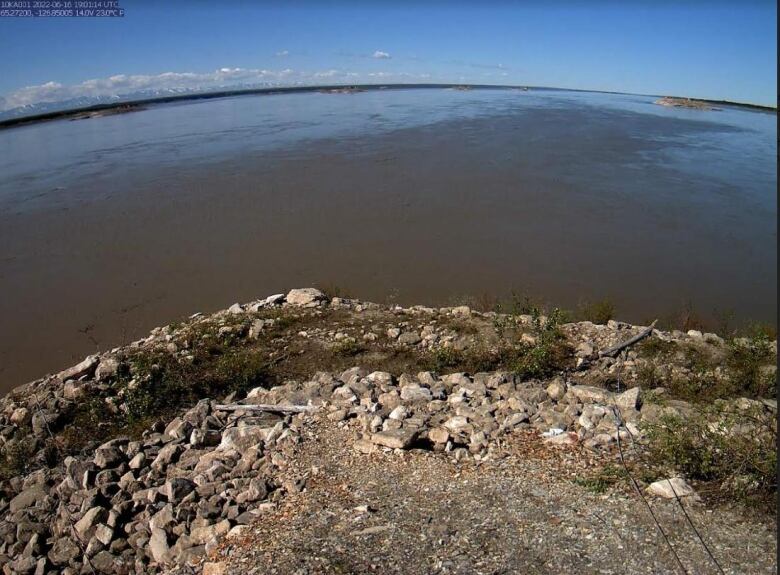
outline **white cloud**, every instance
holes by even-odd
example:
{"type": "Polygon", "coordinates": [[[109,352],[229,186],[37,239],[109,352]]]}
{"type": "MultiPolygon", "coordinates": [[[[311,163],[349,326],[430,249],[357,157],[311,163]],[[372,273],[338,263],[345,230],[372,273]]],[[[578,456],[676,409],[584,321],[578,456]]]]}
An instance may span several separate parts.
{"type": "Polygon", "coordinates": [[[24,87],[6,95],[1,109],[8,109],[43,102],[53,102],[82,97],[95,97],[118,96],[135,92],[151,90],[185,90],[214,89],[239,84],[262,84],[293,80],[298,75],[305,79],[305,74],[297,73],[291,69],[277,70],[233,68],[225,67],[208,73],[177,72],[166,72],[154,75],[127,75],[121,74],[103,78],[87,80],[77,84],[65,85],[52,81],[39,85],[24,87]]]}
{"type": "Polygon", "coordinates": [[[289,51],[287,50],[283,50],[276,52],[275,56],[276,55],[278,57],[285,57],[289,55],[289,51]]]}
{"type": "Polygon", "coordinates": [[[330,69],[332,70],[322,71],[314,73],[314,78],[330,78],[335,77],[341,74],[340,70],[330,69]]]}
{"type": "Polygon", "coordinates": [[[351,83],[358,81],[408,82],[417,79],[430,79],[430,74],[380,71],[360,73],[338,69],[330,69],[319,71],[299,71],[288,68],[277,70],[222,67],[212,72],[201,73],[187,72],[168,72],[152,75],[131,75],[119,74],[104,78],[91,79],[75,84],[68,85],[53,81],[38,85],[25,87],[0,97],[0,111],[41,103],[60,102],[80,98],[114,98],[142,92],[172,91],[177,92],[214,90],[242,86],[281,86],[314,85],[326,81],[330,84],[351,83]]]}
{"type": "Polygon", "coordinates": [[[390,54],[386,52],[378,50],[377,50],[373,53],[372,57],[376,59],[387,59],[391,58],[390,54]]]}

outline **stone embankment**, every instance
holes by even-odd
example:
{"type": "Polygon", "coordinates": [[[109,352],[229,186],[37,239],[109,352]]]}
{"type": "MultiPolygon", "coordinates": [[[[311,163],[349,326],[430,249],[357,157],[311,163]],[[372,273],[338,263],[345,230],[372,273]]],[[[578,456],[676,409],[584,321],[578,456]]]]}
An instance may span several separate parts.
{"type": "MultiPolygon", "coordinates": [[[[321,562],[286,554],[278,540],[257,538],[256,527],[280,521],[279,514],[295,501],[298,520],[304,500],[327,475],[322,469],[354,457],[347,473],[370,473],[382,458],[407,453],[414,458],[395,472],[414,474],[416,458],[426,454],[425,464],[486,471],[507,463],[507,450],[529,440],[535,449],[566,452],[588,459],[608,458],[643,441],[648,427],[668,416],[685,416],[695,408],[689,402],[664,398],[664,388],[644,389],[638,384],[644,360],[631,349],[617,357],[601,357],[599,352],[642,332],[644,328],[611,321],[603,326],[584,321],[560,326],[569,354],[565,368],[535,378],[504,369],[472,373],[427,370],[403,373],[356,367],[335,372],[311,370],[310,377],[259,386],[223,397],[203,397],[164,420],[155,420],[137,436],[117,436],[97,444],[88,441],[92,429],[74,428],[73,407],[96,397],[120,414],[127,410],[131,390],[141,382],[140,365],[129,360],[146,353],[192,356],[194,332],[236,343],[255,340],[295,318],[320,318],[295,333],[277,331],[271,341],[289,354],[293,340],[321,341],[333,355],[362,342],[427,354],[477,345],[484,327],[504,332],[507,316],[474,312],[468,308],[402,308],[328,297],[315,289],[302,289],[233,307],[208,317],[197,314],[185,324],[157,329],[145,340],[92,357],[58,374],[27,384],[0,400],[0,442],[7,460],[24,446],[27,459],[17,475],[6,471],[0,502],[0,565],[6,574],[202,572],[206,573],[343,572],[333,561],[339,547],[321,562]],[[61,437],[74,433],[87,439],[63,457],[61,437]],[[301,465],[307,449],[321,446],[323,463],[301,465]],[[256,557],[266,543],[280,555],[256,557]],[[324,310],[339,311],[338,321],[323,316],[324,310]],[[330,435],[326,446],[311,438],[330,435]]],[[[350,572],[488,572],[469,562],[456,562],[448,555],[429,565],[423,555],[406,565],[397,551],[387,551],[386,566],[350,563],[350,572]]],[[[647,498],[681,498],[699,506],[699,496],[683,478],[671,475],[641,486],[647,498]]],[[[530,350],[540,349],[546,317],[513,316],[514,337],[530,350]]],[[[650,336],[666,343],[680,342],[717,352],[725,343],[713,334],[654,331],[650,336]]],[[[361,526],[357,521],[377,511],[367,504],[358,505],[351,533],[362,539],[396,529],[385,525],[361,526]]],[[[736,408],[775,413],[775,400],[735,399],[736,408]]],[[[763,537],[747,561],[765,570],[767,544],[763,537]]],[[[328,521],[322,503],[308,502],[310,515],[328,521]]],[[[431,489],[444,478],[442,469],[424,480],[431,489]]],[[[496,553],[494,568],[520,560],[496,553]]],[[[408,545],[426,547],[425,539],[408,532],[408,545]]],[[[669,370],[681,375],[691,368],[669,364],[669,370]]],[[[608,558],[600,562],[604,572],[612,572],[608,558]]],[[[662,553],[652,569],[663,568],[662,553]]],[[[372,483],[363,475],[360,488],[372,483]]]]}

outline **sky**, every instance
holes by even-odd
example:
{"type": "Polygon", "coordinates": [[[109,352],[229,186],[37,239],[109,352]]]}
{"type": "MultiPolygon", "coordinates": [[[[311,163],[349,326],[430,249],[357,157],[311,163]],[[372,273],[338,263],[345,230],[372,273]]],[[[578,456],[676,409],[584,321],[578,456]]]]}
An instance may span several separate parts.
{"type": "Polygon", "coordinates": [[[601,1],[491,1],[479,3],[401,0],[393,2],[255,2],[236,0],[155,1],[118,0],[125,11],[125,18],[0,18],[0,111],[35,103],[60,101],[82,96],[103,96],[158,89],[213,89],[235,85],[355,84],[360,83],[473,83],[542,86],[721,99],[777,106],[777,10],[775,1],[601,1]]]}

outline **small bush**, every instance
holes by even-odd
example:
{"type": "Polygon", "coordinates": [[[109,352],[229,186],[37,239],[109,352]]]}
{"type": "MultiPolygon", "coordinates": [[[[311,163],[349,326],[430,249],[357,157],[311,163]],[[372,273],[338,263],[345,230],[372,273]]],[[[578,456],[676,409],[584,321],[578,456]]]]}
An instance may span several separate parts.
{"type": "Polygon", "coordinates": [[[367,351],[367,347],[353,339],[345,339],[335,344],[332,349],[333,353],[342,357],[355,357],[367,351]]]}
{"type": "Polygon", "coordinates": [[[651,358],[653,358],[671,353],[677,349],[677,344],[670,341],[665,341],[656,337],[647,337],[638,344],[636,349],[640,356],[651,358]]]}
{"type": "Polygon", "coordinates": [[[211,346],[196,351],[192,362],[182,361],[168,354],[148,355],[136,357],[134,367],[135,381],[126,381],[124,392],[127,421],[131,423],[169,415],[182,406],[196,403],[199,399],[224,395],[235,392],[243,392],[262,384],[267,379],[267,361],[259,354],[248,349],[211,346]]]}
{"type": "Polygon", "coordinates": [[[615,305],[610,299],[605,298],[601,300],[593,302],[586,302],[579,305],[575,314],[576,321],[590,321],[597,324],[605,324],[615,317],[615,305]]]}
{"type": "Polygon", "coordinates": [[[477,327],[473,322],[461,319],[454,319],[447,322],[447,327],[455,332],[460,335],[476,335],[479,333],[479,329],[477,327]]]}
{"type": "Polygon", "coordinates": [[[512,370],[518,375],[525,378],[544,378],[563,368],[570,357],[570,350],[565,343],[565,337],[560,330],[563,315],[560,310],[554,309],[543,323],[537,310],[533,315],[533,329],[536,340],[536,344],[522,344],[514,349],[509,363],[512,370]]]}
{"type": "Polygon", "coordinates": [[[462,352],[451,347],[438,347],[429,352],[425,362],[427,370],[441,373],[464,364],[464,360],[462,352]]]}
{"type": "Polygon", "coordinates": [[[770,370],[764,370],[764,367],[774,363],[774,356],[772,352],[768,336],[764,334],[758,334],[758,336],[747,340],[733,340],[729,343],[729,347],[726,364],[730,386],[735,393],[746,394],[755,397],[774,397],[776,389],[776,374],[770,370]]]}
{"type": "Polygon", "coordinates": [[[544,307],[541,303],[530,297],[529,295],[520,293],[513,290],[510,295],[508,301],[497,301],[494,305],[494,310],[498,313],[504,313],[512,315],[538,315],[542,314],[544,307]]]}
{"type": "MultiPolygon", "coordinates": [[[[533,334],[537,341],[533,344],[522,341],[509,341],[503,339],[505,324],[500,323],[502,339],[498,344],[491,346],[484,342],[472,344],[466,350],[459,350],[451,347],[437,348],[429,352],[425,361],[427,369],[437,372],[451,371],[455,370],[473,373],[503,369],[511,371],[520,377],[529,379],[546,377],[564,368],[571,356],[571,352],[560,329],[562,313],[555,309],[543,323],[540,313],[536,310],[533,315],[533,334]]],[[[508,323],[516,327],[516,321],[512,319],[508,323]]]]}
{"type": "Polygon", "coordinates": [[[350,299],[354,297],[349,289],[343,286],[335,284],[326,284],[317,287],[329,298],[335,298],[350,299]]]}
{"type": "Polygon", "coordinates": [[[423,359],[423,365],[426,370],[441,373],[456,371],[472,373],[497,370],[504,365],[504,357],[500,348],[492,349],[483,343],[470,345],[466,350],[461,350],[450,347],[441,347],[431,350],[423,359]]]}
{"type": "Polygon", "coordinates": [[[33,463],[33,458],[36,452],[36,441],[30,436],[22,436],[12,443],[7,443],[0,451],[0,480],[6,480],[15,476],[27,473],[33,463]]]}
{"type": "Polygon", "coordinates": [[[672,320],[673,326],[682,331],[686,332],[690,330],[700,330],[704,328],[705,323],[699,313],[695,310],[692,302],[688,301],[672,320]]]}
{"type": "Polygon", "coordinates": [[[608,464],[591,475],[580,478],[575,478],[574,483],[582,487],[595,494],[599,495],[604,493],[610,488],[627,478],[627,474],[623,468],[612,464],[608,464]]]}
{"type": "Polygon", "coordinates": [[[710,482],[718,495],[746,500],[754,500],[776,495],[777,486],[776,470],[777,460],[776,438],[777,428],[774,414],[768,412],[759,404],[746,409],[739,409],[731,403],[719,402],[701,410],[684,420],[678,417],[666,416],[657,424],[649,427],[647,453],[649,464],[662,468],[670,468],[690,479],[710,482]]]}

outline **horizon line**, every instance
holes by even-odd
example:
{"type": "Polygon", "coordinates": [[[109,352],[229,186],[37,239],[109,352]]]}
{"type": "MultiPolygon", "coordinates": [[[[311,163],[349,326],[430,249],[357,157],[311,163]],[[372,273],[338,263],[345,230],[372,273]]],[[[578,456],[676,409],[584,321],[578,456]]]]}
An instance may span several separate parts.
{"type": "Polygon", "coordinates": [[[374,90],[382,88],[391,89],[427,89],[462,87],[474,89],[508,89],[553,90],[651,97],[668,97],[693,100],[742,108],[756,111],[777,112],[777,106],[721,99],[695,98],[684,96],[672,96],[668,94],[656,94],[580,88],[569,88],[553,86],[538,86],[523,84],[485,84],[463,83],[399,83],[351,83],[274,86],[251,88],[229,88],[130,100],[125,100],[82,106],[35,114],[18,116],[0,120],[0,128],[7,128],[62,118],[75,114],[107,110],[130,105],[134,106],[162,104],[180,101],[203,99],[214,99],[239,96],[260,95],[274,95],[274,93],[301,93],[329,89],[352,87],[359,89],[374,90]]]}

